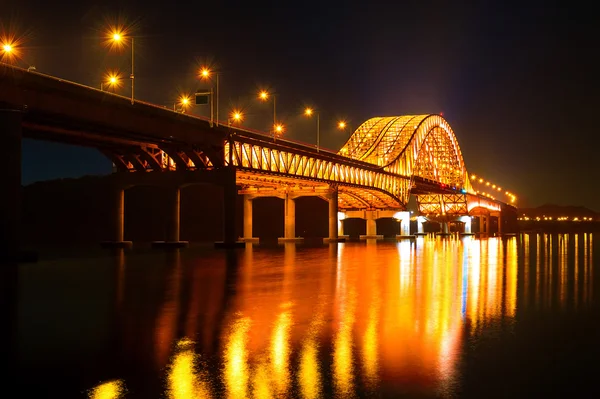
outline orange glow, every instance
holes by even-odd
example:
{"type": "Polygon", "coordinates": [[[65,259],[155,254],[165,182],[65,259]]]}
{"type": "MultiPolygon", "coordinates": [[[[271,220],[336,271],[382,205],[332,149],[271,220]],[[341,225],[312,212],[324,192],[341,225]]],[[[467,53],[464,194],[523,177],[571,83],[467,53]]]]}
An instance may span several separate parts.
{"type": "Polygon", "coordinates": [[[124,27],[115,25],[110,27],[109,28],[106,33],[106,38],[104,42],[105,46],[112,50],[122,50],[126,46],[126,42],[128,38],[128,33],[124,27]]]}
{"type": "Polygon", "coordinates": [[[122,85],[122,81],[120,73],[117,71],[109,71],[105,74],[104,78],[104,82],[103,84],[105,88],[109,88],[115,90],[121,87],[122,85]]]}
{"type": "Polygon", "coordinates": [[[230,116],[232,120],[236,122],[240,122],[243,121],[243,116],[242,112],[238,110],[235,110],[231,112],[230,116]]]}
{"type": "Polygon", "coordinates": [[[275,132],[279,133],[283,133],[284,131],[284,126],[280,124],[278,124],[274,126],[274,128],[275,132]]]}
{"type": "Polygon", "coordinates": [[[270,97],[268,96],[270,96],[268,92],[264,90],[260,91],[258,96],[260,100],[265,101],[270,97]]]}
{"type": "Polygon", "coordinates": [[[182,94],[179,98],[179,103],[182,107],[186,108],[190,106],[191,104],[191,98],[190,96],[186,94],[182,94]]]}
{"type": "Polygon", "coordinates": [[[200,74],[201,78],[205,79],[209,78],[211,74],[211,70],[206,67],[202,67],[200,71],[200,74]]]}
{"type": "Polygon", "coordinates": [[[312,116],[313,112],[314,112],[312,108],[306,108],[304,114],[307,116],[312,116]]]}
{"type": "Polygon", "coordinates": [[[20,47],[22,43],[21,40],[14,36],[2,35],[4,36],[0,36],[0,62],[13,63],[21,59],[21,49],[20,47]]]}
{"type": "Polygon", "coordinates": [[[346,127],[346,122],[344,121],[339,121],[338,124],[338,128],[341,129],[345,129],[346,127]]]}

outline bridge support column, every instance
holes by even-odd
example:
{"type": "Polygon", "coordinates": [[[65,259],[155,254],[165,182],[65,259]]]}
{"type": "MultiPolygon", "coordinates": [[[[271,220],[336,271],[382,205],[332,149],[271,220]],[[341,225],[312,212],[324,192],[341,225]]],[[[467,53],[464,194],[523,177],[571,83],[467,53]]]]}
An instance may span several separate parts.
{"type": "Polygon", "coordinates": [[[503,229],[501,212],[500,214],[499,212],[497,218],[498,222],[498,235],[502,235],[503,233],[503,229]]]}
{"type": "Polygon", "coordinates": [[[187,247],[188,243],[187,241],[180,241],[180,187],[168,187],[168,199],[167,207],[169,208],[169,212],[166,227],[167,228],[166,235],[166,241],[157,241],[152,243],[152,247],[167,248],[178,248],[187,247]]]}
{"type": "Polygon", "coordinates": [[[437,235],[446,236],[450,235],[449,230],[448,221],[443,221],[442,223],[441,221],[441,225],[442,231],[437,235]]]}
{"type": "Polygon", "coordinates": [[[418,216],[417,219],[417,233],[414,235],[421,236],[426,235],[426,233],[424,233],[424,228],[423,223],[424,223],[426,219],[422,216],[418,216]]]}
{"type": "Polygon", "coordinates": [[[236,212],[237,194],[236,169],[230,166],[222,169],[221,172],[223,175],[221,180],[223,185],[223,224],[224,222],[223,230],[224,234],[223,241],[215,243],[215,247],[224,248],[244,248],[245,245],[244,241],[237,241],[236,232],[236,212]]]}
{"type": "Polygon", "coordinates": [[[402,212],[398,212],[396,217],[398,217],[400,225],[400,231],[396,238],[401,239],[414,238],[414,236],[410,234],[410,212],[404,211],[402,212]]]}
{"type": "Polygon", "coordinates": [[[289,242],[302,241],[303,238],[295,236],[295,201],[290,193],[286,193],[284,199],[285,203],[284,204],[284,238],[278,238],[278,242],[289,242]]]}
{"type": "Polygon", "coordinates": [[[253,200],[251,196],[245,193],[243,201],[244,205],[243,212],[244,212],[243,237],[243,242],[259,242],[259,237],[253,237],[253,200]]]}
{"type": "Polygon", "coordinates": [[[489,216],[485,215],[480,215],[479,218],[479,229],[480,235],[489,235],[489,216]]]}
{"type": "Polygon", "coordinates": [[[2,190],[0,197],[0,261],[14,262],[27,260],[28,254],[21,252],[21,171],[22,115],[21,111],[9,109],[0,109],[0,131],[3,141],[3,154],[0,158],[0,183],[2,190]]]}
{"type": "Polygon", "coordinates": [[[113,191],[113,236],[113,240],[111,241],[102,242],[101,245],[106,248],[128,248],[132,246],[132,241],[124,241],[124,226],[125,204],[125,190],[121,187],[116,187],[113,191]]]}
{"type": "Polygon", "coordinates": [[[383,235],[377,235],[376,220],[376,211],[364,211],[364,216],[366,220],[366,235],[359,236],[359,239],[383,239],[383,235]]]}
{"type": "Polygon", "coordinates": [[[471,216],[467,216],[469,215],[460,217],[460,222],[461,220],[464,224],[464,231],[460,234],[463,235],[473,235],[472,230],[472,220],[471,216]]]}
{"type": "Polygon", "coordinates": [[[329,234],[328,238],[323,241],[330,242],[337,242],[339,239],[339,226],[340,222],[338,219],[338,192],[335,188],[331,193],[328,199],[329,211],[329,219],[328,217],[329,224],[329,228],[328,230],[329,234]]]}

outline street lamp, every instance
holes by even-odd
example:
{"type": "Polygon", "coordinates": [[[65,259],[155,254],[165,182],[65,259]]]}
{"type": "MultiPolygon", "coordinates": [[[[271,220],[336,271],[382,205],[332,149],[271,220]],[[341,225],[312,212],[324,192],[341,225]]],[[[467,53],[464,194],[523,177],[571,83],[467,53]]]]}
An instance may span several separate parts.
{"type": "MultiPolygon", "coordinates": [[[[216,126],[220,125],[219,124],[219,73],[215,71],[216,91],[216,126]]],[[[210,79],[211,75],[213,71],[206,67],[202,67],[200,71],[200,75],[201,79],[210,79]]],[[[213,108],[212,87],[211,90],[211,123],[213,119],[213,108]]]]}
{"type": "Polygon", "coordinates": [[[2,40],[1,45],[2,43],[0,54],[0,61],[11,62],[19,57],[18,49],[15,43],[6,39],[7,40],[2,40]]]}
{"type": "MultiPolygon", "coordinates": [[[[274,130],[273,133],[275,137],[275,132],[276,126],[282,126],[277,124],[276,113],[276,98],[275,94],[272,95],[273,101],[273,126],[274,130]]],[[[258,95],[259,100],[264,102],[268,101],[269,97],[271,97],[271,94],[265,90],[261,90],[258,95]]]]}
{"type": "Polygon", "coordinates": [[[229,117],[228,121],[229,126],[233,120],[234,123],[240,124],[243,119],[243,114],[241,111],[237,110],[233,110],[230,114],[230,119],[229,117]]]}
{"type": "Polygon", "coordinates": [[[339,121],[338,123],[338,127],[341,131],[342,130],[346,128],[346,122],[344,121],[339,121]]]}
{"type": "Polygon", "coordinates": [[[181,112],[184,113],[186,109],[190,106],[191,102],[190,96],[183,94],[179,96],[179,98],[177,103],[174,103],[174,105],[173,110],[177,112],[177,104],[181,105],[181,112]]]}
{"type": "Polygon", "coordinates": [[[274,133],[273,131],[274,143],[276,139],[276,135],[280,135],[283,134],[284,130],[284,126],[281,124],[277,124],[275,125],[274,126],[274,133]]]}
{"type": "Polygon", "coordinates": [[[313,114],[316,114],[317,126],[317,143],[316,147],[318,153],[319,152],[320,142],[320,124],[319,113],[314,111],[311,107],[307,107],[304,112],[304,114],[308,117],[312,117],[313,114]]]}
{"type": "MultiPolygon", "coordinates": [[[[131,82],[131,103],[134,104],[134,37],[130,35],[131,45],[131,72],[130,76],[131,82]]],[[[118,29],[113,29],[110,33],[110,38],[114,44],[118,45],[118,46],[122,45],[127,38],[125,32],[118,29]]]]}
{"type": "Polygon", "coordinates": [[[113,88],[113,93],[114,89],[119,87],[121,83],[120,81],[120,77],[118,73],[109,73],[106,77],[106,81],[101,83],[101,91],[104,91],[104,87],[105,85],[109,87],[109,88],[113,88]]]}

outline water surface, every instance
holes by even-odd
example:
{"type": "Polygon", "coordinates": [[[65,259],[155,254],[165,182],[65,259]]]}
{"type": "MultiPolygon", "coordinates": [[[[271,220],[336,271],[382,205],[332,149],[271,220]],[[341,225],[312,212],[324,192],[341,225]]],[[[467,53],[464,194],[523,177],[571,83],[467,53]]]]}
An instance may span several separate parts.
{"type": "Polygon", "coordinates": [[[600,247],[592,234],[526,235],[510,238],[420,238],[415,241],[343,243],[311,249],[290,243],[278,248],[251,247],[233,252],[188,249],[174,252],[118,253],[114,256],[70,258],[23,265],[19,267],[11,364],[21,397],[102,398],[215,398],[488,397],[528,397],[559,394],[582,398],[600,391],[596,386],[600,351],[598,281],[594,265],[600,247]]]}

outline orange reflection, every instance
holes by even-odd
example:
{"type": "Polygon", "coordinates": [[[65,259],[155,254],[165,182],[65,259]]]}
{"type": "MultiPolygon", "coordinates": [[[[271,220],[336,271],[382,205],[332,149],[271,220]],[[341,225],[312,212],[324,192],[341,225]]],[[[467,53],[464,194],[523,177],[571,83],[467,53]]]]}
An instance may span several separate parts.
{"type": "Polygon", "coordinates": [[[186,339],[181,339],[177,344],[177,349],[167,370],[167,397],[170,399],[188,399],[192,398],[205,399],[211,398],[210,388],[204,376],[197,371],[197,357],[192,348],[193,342],[186,339]]]}
{"type": "Polygon", "coordinates": [[[223,377],[226,387],[227,397],[234,398],[246,398],[248,395],[247,391],[249,378],[247,340],[248,342],[248,333],[251,323],[249,318],[238,318],[233,323],[225,343],[224,356],[224,373],[223,377]]]}
{"type": "MultiPolygon", "coordinates": [[[[278,316],[271,339],[271,361],[274,383],[276,390],[276,394],[280,397],[286,393],[289,385],[289,359],[290,353],[289,338],[291,323],[291,316],[289,311],[284,311],[278,316]]],[[[290,307],[287,303],[284,307],[290,307]]]]}
{"type": "Polygon", "coordinates": [[[125,392],[125,388],[124,383],[120,380],[116,380],[103,383],[92,389],[88,393],[88,398],[93,399],[119,399],[124,397],[125,392]]]}
{"type": "MultiPolygon", "coordinates": [[[[258,398],[299,396],[305,398],[321,398],[332,391],[338,397],[354,397],[357,387],[375,392],[382,385],[399,385],[405,391],[414,387],[426,390],[449,388],[456,377],[457,362],[466,334],[476,335],[502,318],[514,318],[524,306],[565,306],[570,297],[576,304],[591,302],[592,260],[592,235],[528,235],[523,240],[524,272],[520,274],[517,238],[462,239],[422,238],[391,245],[372,241],[363,245],[336,244],[307,251],[289,244],[279,251],[248,250],[241,259],[235,283],[235,290],[227,304],[223,325],[220,375],[214,377],[223,381],[225,396],[232,398],[258,398]],[[574,271],[570,271],[568,262],[571,249],[575,251],[574,271]],[[574,286],[570,282],[570,273],[574,273],[574,286]],[[525,292],[524,301],[517,297],[525,292]]],[[[209,379],[202,373],[189,341],[180,341],[168,367],[168,398],[211,397],[209,379]]],[[[167,287],[166,304],[159,319],[157,337],[172,342],[178,310],[180,267],[176,265],[174,275],[167,287]]],[[[208,304],[197,291],[188,295],[194,303],[186,304],[188,318],[208,310],[216,313],[218,307],[208,304]]],[[[206,275],[192,271],[194,291],[208,288],[196,283],[206,275]]],[[[184,327],[189,332],[197,331],[196,323],[188,320],[184,327]]]]}

